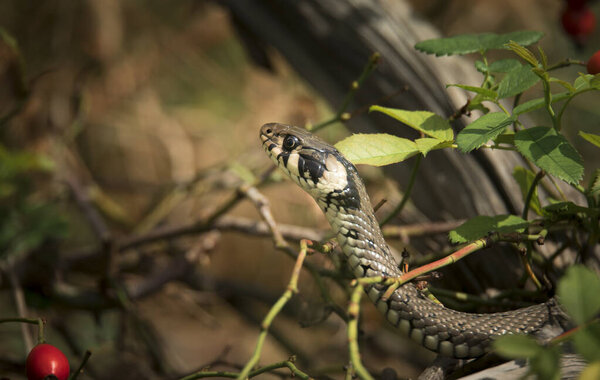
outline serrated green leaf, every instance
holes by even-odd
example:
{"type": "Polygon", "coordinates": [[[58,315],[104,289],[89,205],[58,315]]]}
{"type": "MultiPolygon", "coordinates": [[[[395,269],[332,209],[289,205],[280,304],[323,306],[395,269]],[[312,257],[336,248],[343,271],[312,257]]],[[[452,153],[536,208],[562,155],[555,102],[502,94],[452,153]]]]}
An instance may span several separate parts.
{"type": "MultiPolygon", "coordinates": [[[[522,167],[518,166],[513,169],[513,176],[519,185],[522,195],[523,201],[525,201],[526,197],[533,182],[536,175],[531,171],[522,167]]],[[[530,203],[529,208],[539,215],[542,215],[542,210],[540,202],[538,197],[537,186],[533,193],[530,203]]]]}
{"type": "Polygon", "coordinates": [[[451,126],[447,120],[434,113],[427,111],[410,111],[399,109],[389,108],[378,106],[370,106],[370,112],[373,111],[381,112],[429,136],[442,141],[453,141],[454,135],[451,126]]]}
{"type": "Polygon", "coordinates": [[[465,127],[457,136],[456,141],[458,148],[463,152],[467,153],[477,148],[496,137],[504,131],[508,125],[509,125],[515,120],[504,113],[498,112],[486,114],[465,127]]]}
{"type": "Polygon", "coordinates": [[[348,160],[355,164],[365,164],[375,166],[381,166],[396,163],[403,161],[419,152],[419,150],[414,142],[410,140],[387,134],[355,134],[335,144],[335,146],[348,160]]]}
{"type": "Polygon", "coordinates": [[[457,228],[449,233],[449,239],[454,243],[463,243],[481,238],[492,232],[508,233],[513,232],[522,232],[529,224],[528,222],[519,217],[512,215],[497,215],[495,216],[477,216],[467,221],[457,228]]]}
{"type": "Polygon", "coordinates": [[[579,135],[587,141],[598,147],[600,147],[600,135],[592,134],[593,133],[588,133],[581,131],[579,131],[579,135]]]}
{"type": "Polygon", "coordinates": [[[560,281],[558,287],[558,294],[560,303],[564,306],[566,310],[576,323],[580,325],[586,323],[600,311],[600,297],[597,296],[600,294],[600,278],[590,269],[582,265],[576,265],[568,268],[565,275],[560,281]]]}
{"type": "Polygon", "coordinates": [[[526,61],[533,67],[538,67],[539,63],[533,53],[523,46],[523,45],[516,41],[511,41],[505,45],[506,47],[514,52],[526,61]]]}
{"type": "Polygon", "coordinates": [[[526,358],[531,358],[539,354],[543,349],[543,347],[539,345],[535,339],[529,336],[528,335],[517,335],[508,335],[500,336],[492,342],[495,352],[504,357],[509,359],[526,358]]]}
{"type": "Polygon", "coordinates": [[[598,211],[595,209],[579,206],[569,201],[562,202],[555,202],[543,208],[546,212],[555,214],[564,215],[574,215],[580,213],[586,214],[590,216],[594,216],[598,215],[598,211]]]}
{"type": "Polygon", "coordinates": [[[589,187],[588,192],[593,196],[600,192],[600,169],[596,169],[593,174],[590,183],[589,187]]]}
{"type": "Polygon", "coordinates": [[[497,144],[503,144],[514,145],[514,137],[515,133],[512,131],[506,131],[500,135],[495,138],[494,141],[497,144]]]}
{"type": "Polygon", "coordinates": [[[539,167],[548,173],[572,184],[576,184],[582,178],[584,169],[582,159],[577,151],[563,136],[558,134],[553,128],[540,126],[522,130],[515,134],[515,144],[518,150],[527,158],[532,161],[539,167]]]}
{"type": "Polygon", "coordinates": [[[575,333],[573,339],[577,352],[580,354],[589,362],[600,360],[600,325],[597,321],[575,333]]]}
{"type": "Polygon", "coordinates": [[[600,89],[600,74],[593,75],[589,74],[580,74],[580,76],[575,80],[573,85],[576,89],[578,91],[590,89],[600,89]]]}
{"type": "Polygon", "coordinates": [[[533,73],[530,67],[523,65],[507,73],[498,85],[498,98],[501,99],[514,96],[525,91],[537,83],[540,79],[537,75],[533,73]]]}
{"type": "Polygon", "coordinates": [[[539,32],[529,31],[519,31],[500,35],[494,33],[472,34],[468,34],[445,38],[428,40],[417,43],[414,47],[418,50],[430,54],[434,54],[438,56],[445,55],[460,55],[489,50],[494,49],[505,49],[505,44],[511,41],[515,41],[522,45],[529,45],[540,40],[543,34],[539,32]]]}
{"type": "Polygon", "coordinates": [[[589,84],[591,88],[593,88],[597,90],[600,90],[600,74],[595,74],[590,80],[589,84]]]}
{"type": "Polygon", "coordinates": [[[451,146],[453,142],[447,141],[443,141],[433,138],[419,138],[414,141],[416,145],[418,150],[425,156],[426,156],[428,152],[432,150],[446,148],[451,146]]]}
{"type": "Polygon", "coordinates": [[[465,90],[479,94],[489,99],[495,100],[498,96],[496,92],[492,90],[479,87],[465,85],[457,84],[449,84],[445,86],[448,87],[456,87],[461,88],[465,90]]]}
{"type": "Polygon", "coordinates": [[[488,67],[490,72],[501,73],[507,73],[516,69],[517,69],[523,65],[516,59],[502,59],[504,60],[493,61],[488,67]]]}
{"type": "MultiPolygon", "coordinates": [[[[519,105],[513,109],[513,114],[518,115],[535,110],[541,108],[546,104],[544,98],[537,98],[526,102],[519,105]]],[[[553,94],[552,99],[552,103],[563,100],[568,98],[573,95],[568,92],[562,92],[564,93],[553,94]]]]}

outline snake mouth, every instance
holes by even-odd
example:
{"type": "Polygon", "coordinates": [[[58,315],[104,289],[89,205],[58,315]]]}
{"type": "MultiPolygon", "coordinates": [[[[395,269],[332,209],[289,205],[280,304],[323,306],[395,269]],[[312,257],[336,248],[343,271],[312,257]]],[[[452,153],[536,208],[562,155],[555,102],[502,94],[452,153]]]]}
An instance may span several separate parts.
{"type": "Polygon", "coordinates": [[[269,123],[262,126],[259,133],[259,136],[261,140],[263,148],[268,155],[273,158],[274,154],[273,149],[280,147],[275,141],[276,133],[275,131],[278,124],[276,123],[269,123]]]}

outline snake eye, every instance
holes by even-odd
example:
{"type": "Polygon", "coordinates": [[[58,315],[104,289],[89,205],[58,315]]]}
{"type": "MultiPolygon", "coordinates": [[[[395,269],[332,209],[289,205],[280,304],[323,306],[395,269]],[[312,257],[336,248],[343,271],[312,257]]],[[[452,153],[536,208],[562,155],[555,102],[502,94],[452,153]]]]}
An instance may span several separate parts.
{"type": "Polygon", "coordinates": [[[287,135],[283,141],[283,148],[289,151],[290,151],[296,147],[300,143],[299,139],[295,136],[291,135],[287,135]]]}

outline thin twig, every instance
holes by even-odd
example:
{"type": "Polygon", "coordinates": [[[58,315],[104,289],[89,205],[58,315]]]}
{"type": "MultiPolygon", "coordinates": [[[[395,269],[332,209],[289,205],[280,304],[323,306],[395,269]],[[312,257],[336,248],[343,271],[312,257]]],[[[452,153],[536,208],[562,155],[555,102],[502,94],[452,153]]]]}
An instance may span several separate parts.
{"type": "Polygon", "coordinates": [[[111,232],[93,204],[91,199],[86,189],[84,189],[77,179],[73,176],[67,175],[64,179],[65,182],[69,187],[77,204],[85,216],[97,237],[103,244],[107,242],[111,239],[111,232]]]}
{"type": "Polygon", "coordinates": [[[379,53],[375,52],[370,57],[358,79],[352,82],[350,89],[346,95],[341,106],[335,115],[330,119],[308,128],[313,133],[329,125],[339,121],[347,121],[352,117],[346,111],[353,99],[355,94],[375,68],[377,65],[381,57],[379,53]]]}
{"type": "Polygon", "coordinates": [[[358,377],[364,380],[373,380],[373,378],[363,365],[360,356],[359,346],[357,341],[358,335],[358,323],[360,308],[360,301],[364,290],[363,286],[360,282],[356,282],[354,290],[352,292],[348,308],[348,314],[349,318],[348,323],[347,330],[349,346],[349,355],[352,367],[358,377]]]}
{"type": "Polygon", "coordinates": [[[408,237],[433,235],[443,233],[453,230],[463,224],[466,220],[455,220],[451,221],[422,223],[408,225],[387,225],[381,230],[386,238],[399,238],[403,241],[408,241],[408,237]]]}
{"type": "Polygon", "coordinates": [[[293,295],[298,292],[297,286],[298,278],[300,274],[303,262],[306,256],[308,247],[306,241],[301,241],[300,247],[301,245],[300,251],[292,272],[289,283],[285,292],[271,308],[261,325],[261,331],[258,337],[254,353],[237,377],[237,379],[242,380],[246,379],[249,375],[252,369],[256,364],[260,358],[264,341],[268,333],[268,331],[274,319],[293,295]]]}
{"type": "Polygon", "coordinates": [[[395,209],[380,222],[380,226],[383,226],[389,222],[394,217],[401,212],[410,197],[411,193],[421,161],[422,157],[421,155],[417,155],[414,163],[411,172],[408,184],[404,193],[401,201],[395,209]]]}
{"type": "Polygon", "coordinates": [[[89,359],[92,354],[90,350],[86,350],[79,366],[76,371],[74,371],[72,375],[67,379],[70,380],[76,380],[78,376],[82,373],[83,373],[83,369],[87,363],[89,359]]]}
{"type": "MultiPolygon", "coordinates": [[[[23,290],[20,284],[19,280],[14,272],[13,260],[9,259],[6,260],[6,266],[4,271],[9,280],[12,290],[13,296],[17,310],[18,315],[22,318],[26,319],[25,316],[29,314],[24,295],[23,290]]],[[[34,345],[30,330],[28,324],[21,324],[20,326],[25,347],[26,355],[30,352],[34,345]]]]}
{"type": "MultiPolygon", "coordinates": [[[[285,368],[287,367],[292,372],[292,376],[296,376],[304,380],[312,379],[311,377],[297,368],[291,359],[285,361],[279,362],[264,366],[248,373],[247,378],[251,378],[267,372],[273,371],[274,369],[285,368]]],[[[221,371],[214,371],[203,370],[181,378],[178,380],[191,380],[209,377],[239,378],[239,373],[235,372],[221,371]]]]}
{"type": "Polygon", "coordinates": [[[536,175],[533,180],[527,193],[524,202],[524,206],[522,214],[522,219],[527,220],[527,218],[530,206],[531,200],[539,182],[545,175],[545,171],[544,170],[540,170],[536,175]]]}

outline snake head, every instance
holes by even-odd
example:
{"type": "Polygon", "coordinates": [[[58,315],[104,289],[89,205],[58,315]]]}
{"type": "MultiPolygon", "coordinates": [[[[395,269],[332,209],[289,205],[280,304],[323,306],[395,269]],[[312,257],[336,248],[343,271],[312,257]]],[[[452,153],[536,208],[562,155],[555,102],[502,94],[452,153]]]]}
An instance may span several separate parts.
{"type": "Polygon", "coordinates": [[[276,165],[290,178],[316,199],[330,199],[338,195],[347,194],[349,190],[355,188],[348,185],[351,180],[351,173],[356,173],[355,167],[343,157],[339,151],[333,147],[304,129],[279,123],[269,123],[262,126],[260,130],[260,136],[264,150],[276,165]]]}

